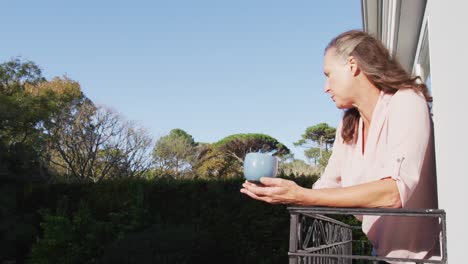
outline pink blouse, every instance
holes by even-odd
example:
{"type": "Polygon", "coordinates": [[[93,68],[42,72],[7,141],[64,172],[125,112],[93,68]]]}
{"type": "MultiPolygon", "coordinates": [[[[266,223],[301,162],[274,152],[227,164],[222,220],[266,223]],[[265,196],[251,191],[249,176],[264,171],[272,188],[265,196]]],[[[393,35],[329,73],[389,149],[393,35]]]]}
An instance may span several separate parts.
{"type": "MultiPolygon", "coordinates": [[[[399,91],[393,95],[381,92],[377,103],[373,112],[364,153],[362,155],[362,119],[359,120],[358,138],[355,144],[344,144],[341,135],[341,125],[338,127],[332,155],[324,172],[312,188],[336,188],[356,185],[391,177],[397,184],[403,208],[438,208],[435,161],[432,124],[427,104],[423,96],[409,89],[399,91]]],[[[405,258],[423,258],[440,259],[438,237],[439,229],[437,217],[364,216],[359,218],[362,222],[362,228],[373,245],[376,255],[381,256],[405,258]]]]}

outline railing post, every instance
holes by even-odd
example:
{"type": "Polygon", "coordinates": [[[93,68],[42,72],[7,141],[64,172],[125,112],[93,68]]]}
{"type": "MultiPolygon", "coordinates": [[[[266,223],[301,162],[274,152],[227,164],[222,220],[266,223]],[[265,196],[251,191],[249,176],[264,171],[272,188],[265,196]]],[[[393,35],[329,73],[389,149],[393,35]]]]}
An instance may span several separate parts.
{"type": "Polygon", "coordinates": [[[446,220],[446,216],[445,212],[439,217],[441,218],[442,244],[442,249],[443,253],[442,254],[442,259],[443,263],[448,263],[447,243],[447,235],[446,220]]]}
{"type": "MultiPolygon", "coordinates": [[[[298,222],[298,214],[296,213],[290,213],[290,233],[289,248],[289,252],[294,253],[296,253],[298,249],[298,222]]],[[[298,264],[297,259],[298,261],[298,256],[291,256],[290,254],[289,259],[289,264],[298,264]]]]}

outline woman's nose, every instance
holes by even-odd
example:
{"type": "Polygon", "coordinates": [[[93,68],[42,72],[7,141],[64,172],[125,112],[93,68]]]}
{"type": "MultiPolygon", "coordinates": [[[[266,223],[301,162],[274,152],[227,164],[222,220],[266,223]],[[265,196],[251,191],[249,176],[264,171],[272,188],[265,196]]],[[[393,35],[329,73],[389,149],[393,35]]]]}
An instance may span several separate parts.
{"type": "Polygon", "coordinates": [[[330,91],[330,88],[328,76],[325,80],[324,88],[324,92],[327,93],[331,92],[330,91]]]}

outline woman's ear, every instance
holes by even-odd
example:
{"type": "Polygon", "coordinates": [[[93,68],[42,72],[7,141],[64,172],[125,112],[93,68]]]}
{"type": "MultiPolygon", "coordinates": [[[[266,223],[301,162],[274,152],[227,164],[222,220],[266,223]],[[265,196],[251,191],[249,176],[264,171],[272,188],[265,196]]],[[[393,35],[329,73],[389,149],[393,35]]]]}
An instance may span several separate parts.
{"type": "Polygon", "coordinates": [[[349,56],[348,60],[348,64],[352,74],[354,75],[352,76],[358,76],[360,73],[360,68],[359,68],[356,60],[353,56],[349,56]]]}

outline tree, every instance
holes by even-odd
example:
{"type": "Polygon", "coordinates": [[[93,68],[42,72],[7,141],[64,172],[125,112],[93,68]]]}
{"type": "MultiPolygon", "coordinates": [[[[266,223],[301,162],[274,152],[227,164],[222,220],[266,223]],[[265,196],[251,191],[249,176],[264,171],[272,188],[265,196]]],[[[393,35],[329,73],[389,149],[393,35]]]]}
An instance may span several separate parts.
{"type": "Polygon", "coordinates": [[[35,127],[36,123],[42,118],[36,106],[38,102],[24,95],[24,87],[26,83],[38,83],[43,81],[41,70],[37,65],[31,62],[23,62],[17,58],[4,63],[0,64],[0,171],[0,175],[18,174],[22,173],[27,174],[37,170],[39,163],[36,153],[39,152],[38,146],[39,136],[35,127]],[[35,105],[31,106],[34,101],[35,105]]]}
{"type": "Polygon", "coordinates": [[[33,62],[29,61],[23,61],[19,58],[14,58],[4,63],[0,64],[0,93],[4,95],[11,95],[15,93],[23,91],[26,84],[35,85],[45,81],[45,79],[42,75],[42,72],[39,66],[33,62]]]}
{"type": "Polygon", "coordinates": [[[51,123],[55,114],[62,110],[63,106],[72,100],[84,98],[77,83],[65,78],[57,78],[49,82],[44,78],[38,65],[29,61],[22,61],[17,58],[1,64],[0,66],[0,169],[8,174],[12,173],[18,176],[40,174],[45,178],[46,170],[42,157],[45,152],[45,147],[49,136],[45,128],[46,124],[51,123]],[[55,89],[49,89],[50,85],[55,85],[55,89]]]}
{"type": "Polygon", "coordinates": [[[281,143],[276,139],[268,135],[262,134],[257,134],[252,133],[248,134],[236,134],[226,137],[214,144],[214,147],[221,152],[232,157],[241,163],[242,163],[247,153],[251,152],[255,152],[270,153],[273,155],[281,157],[282,156],[290,153],[290,151],[285,145],[281,143]]]}
{"type": "Polygon", "coordinates": [[[149,169],[149,164],[148,146],[152,143],[146,131],[132,123],[125,120],[113,110],[102,106],[96,106],[88,100],[69,108],[56,118],[54,125],[50,129],[51,139],[49,143],[50,159],[51,163],[60,168],[64,169],[75,179],[79,181],[91,181],[96,182],[106,178],[123,177],[134,177],[142,175],[149,169]]]}
{"type": "Polygon", "coordinates": [[[325,151],[322,153],[322,157],[319,160],[319,167],[321,171],[323,171],[327,165],[328,163],[328,161],[332,153],[331,151],[325,151]]]}
{"type": "Polygon", "coordinates": [[[321,159],[323,155],[323,150],[328,151],[329,147],[333,144],[336,132],[336,129],[332,127],[325,123],[321,123],[314,126],[308,127],[300,140],[294,143],[295,146],[302,146],[310,148],[318,146],[319,150],[319,159],[321,159]]]}
{"type": "Polygon", "coordinates": [[[224,154],[220,152],[215,149],[213,144],[203,143],[198,143],[196,149],[196,157],[192,167],[194,174],[198,177],[202,178],[213,179],[228,178],[235,175],[238,175],[239,171],[237,167],[233,163],[233,159],[227,158],[224,154]]]}
{"type": "Polygon", "coordinates": [[[23,61],[17,58],[0,64],[0,175],[27,175],[27,176],[39,174],[45,178],[54,171],[58,174],[68,174],[79,180],[91,180],[96,181],[114,174],[122,176],[136,176],[149,165],[148,158],[143,153],[151,141],[144,131],[131,123],[127,122],[111,111],[102,107],[97,107],[82,93],[79,83],[66,77],[55,77],[49,82],[43,77],[40,67],[31,61],[23,61]]]}
{"type": "Polygon", "coordinates": [[[315,176],[320,172],[317,168],[312,166],[308,164],[302,160],[298,159],[294,159],[294,160],[290,162],[280,163],[279,170],[282,174],[286,175],[303,176],[315,176]]]}
{"type": "Polygon", "coordinates": [[[316,166],[320,158],[320,148],[314,147],[311,148],[304,151],[305,157],[314,162],[314,163],[316,166]]]}
{"type": "Polygon", "coordinates": [[[192,136],[181,129],[172,129],[168,135],[162,137],[156,141],[153,151],[153,159],[154,163],[159,170],[175,172],[175,176],[179,176],[179,172],[190,168],[195,158],[196,150],[195,151],[196,144],[192,136]]]}

